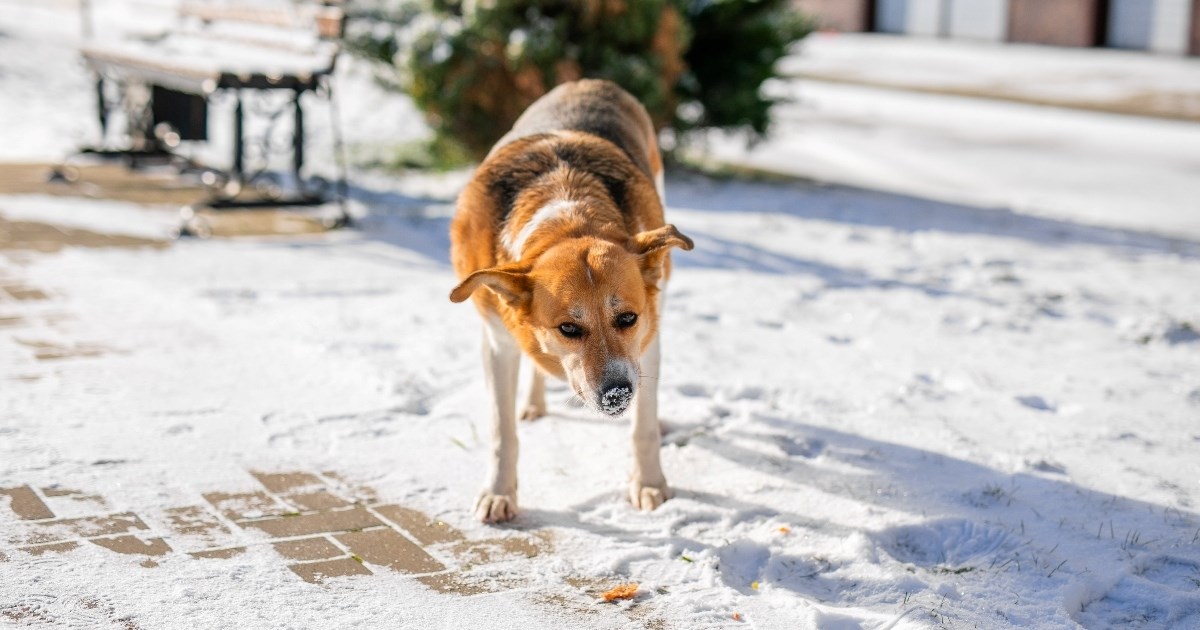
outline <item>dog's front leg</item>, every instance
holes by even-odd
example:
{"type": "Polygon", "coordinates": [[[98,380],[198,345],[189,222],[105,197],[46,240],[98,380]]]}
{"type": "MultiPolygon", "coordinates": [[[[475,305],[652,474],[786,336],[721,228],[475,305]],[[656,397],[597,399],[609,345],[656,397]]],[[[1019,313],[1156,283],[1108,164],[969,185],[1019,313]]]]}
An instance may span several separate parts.
{"type": "Polygon", "coordinates": [[[660,342],[657,334],[640,360],[641,373],[635,396],[632,433],[634,467],[629,489],[630,500],[635,507],[642,510],[653,510],[672,496],[661,467],[660,456],[661,434],[657,410],[657,390],[660,362],[660,342]]]}
{"type": "Polygon", "coordinates": [[[545,416],[547,410],[545,392],[545,377],[536,365],[531,365],[531,374],[530,387],[526,405],[521,417],[523,420],[530,421],[536,420],[545,416]]]}
{"type": "Polygon", "coordinates": [[[499,320],[487,322],[484,333],[483,361],[487,384],[492,394],[493,438],[492,460],[486,485],[475,504],[475,514],[481,521],[491,523],[509,521],[517,515],[517,475],[518,443],[515,414],[520,349],[499,320]]]}

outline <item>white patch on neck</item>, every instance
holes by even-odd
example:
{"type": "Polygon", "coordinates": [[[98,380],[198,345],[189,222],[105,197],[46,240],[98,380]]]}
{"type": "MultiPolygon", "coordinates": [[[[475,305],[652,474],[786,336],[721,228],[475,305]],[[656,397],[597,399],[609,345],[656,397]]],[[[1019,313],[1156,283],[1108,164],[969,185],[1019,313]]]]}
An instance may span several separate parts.
{"type": "Polygon", "coordinates": [[[502,238],[502,243],[512,258],[519,260],[526,242],[531,235],[545,222],[568,212],[575,208],[577,201],[568,199],[559,199],[551,202],[539,209],[514,236],[512,230],[506,230],[502,238]]]}

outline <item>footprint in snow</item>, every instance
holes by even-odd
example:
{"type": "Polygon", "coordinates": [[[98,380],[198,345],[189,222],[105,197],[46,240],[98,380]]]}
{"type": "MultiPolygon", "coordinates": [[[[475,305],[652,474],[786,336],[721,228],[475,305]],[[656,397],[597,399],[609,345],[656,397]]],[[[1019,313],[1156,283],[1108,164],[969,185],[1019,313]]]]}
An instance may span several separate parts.
{"type": "Polygon", "coordinates": [[[763,388],[755,386],[744,386],[734,391],[730,397],[733,400],[762,400],[766,395],[766,390],[763,388]]]}
{"type": "Polygon", "coordinates": [[[922,524],[901,526],[885,529],[875,535],[876,542],[889,555],[898,561],[926,568],[936,567],[953,570],[967,568],[985,568],[994,564],[995,559],[1006,555],[1021,544],[1002,529],[959,519],[946,519],[922,524]]]}
{"type": "Polygon", "coordinates": [[[825,445],[823,441],[815,439],[805,439],[782,435],[772,436],[772,442],[788,456],[801,457],[808,459],[815,458],[823,452],[825,445]]]}
{"type": "Polygon", "coordinates": [[[1172,322],[1163,333],[1163,339],[1171,345],[1200,341],[1200,334],[1190,322],[1172,322]]]}
{"type": "Polygon", "coordinates": [[[685,397],[705,397],[709,396],[710,392],[704,385],[688,383],[677,386],[676,390],[685,397]]]}
{"type": "Polygon", "coordinates": [[[1192,559],[1168,555],[1149,555],[1136,558],[1131,573],[1124,576],[1111,588],[1103,593],[1085,597],[1080,610],[1073,618],[1085,627],[1200,628],[1200,563],[1192,559]]]}
{"type": "Polygon", "coordinates": [[[1190,591],[1200,593],[1200,561],[1182,557],[1169,555],[1141,556],[1136,563],[1134,572],[1143,578],[1160,585],[1186,592],[1190,591]]]}
{"type": "Polygon", "coordinates": [[[1018,396],[1014,399],[1022,405],[1040,411],[1052,412],[1056,411],[1056,406],[1046,400],[1040,396],[1034,395],[1028,395],[1024,396],[1018,396]]]}
{"type": "Polygon", "coordinates": [[[1026,461],[1026,465],[1032,470],[1039,472],[1063,475],[1067,473],[1064,465],[1043,459],[1040,459],[1035,462],[1026,461]]]}

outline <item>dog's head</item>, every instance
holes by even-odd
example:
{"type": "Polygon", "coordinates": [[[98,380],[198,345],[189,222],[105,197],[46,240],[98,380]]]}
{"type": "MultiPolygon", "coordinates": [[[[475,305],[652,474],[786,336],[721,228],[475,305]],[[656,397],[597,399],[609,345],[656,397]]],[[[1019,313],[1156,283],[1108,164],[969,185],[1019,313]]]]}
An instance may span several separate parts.
{"type": "Polygon", "coordinates": [[[664,274],[670,248],[692,249],[694,243],[670,224],[657,229],[639,233],[622,245],[590,237],[568,239],[549,248],[533,261],[524,261],[473,272],[451,292],[451,301],[463,302],[482,286],[494,293],[510,312],[504,322],[530,356],[549,373],[565,378],[586,405],[613,417],[622,413],[631,405],[639,380],[639,358],[657,332],[659,283],[664,274]]]}

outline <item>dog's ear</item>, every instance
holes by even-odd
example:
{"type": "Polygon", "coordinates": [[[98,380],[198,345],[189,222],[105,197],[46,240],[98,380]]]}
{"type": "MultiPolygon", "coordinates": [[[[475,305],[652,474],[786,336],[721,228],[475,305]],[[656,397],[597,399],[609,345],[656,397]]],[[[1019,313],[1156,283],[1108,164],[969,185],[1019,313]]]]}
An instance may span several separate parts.
{"type": "Polygon", "coordinates": [[[685,250],[691,250],[694,246],[693,240],[683,234],[672,224],[668,224],[659,228],[638,233],[631,240],[630,249],[639,256],[645,256],[672,247],[679,247],[685,250]]]}
{"type": "Polygon", "coordinates": [[[663,274],[663,264],[671,247],[678,247],[684,250],[691,250],[694,246],[693,240],[683,234],[672,224],[667,224],[659,228],[638,233],[630,241],[629,248],[633,253],[639,256],[639,262],[644,278],[648,284],[656,285],[663,274]]]}
{"type": "Polygon", "coordinates": [[[481,286],[487,287],[511,307],[516,308],[520,306],[530,297],[531,285],[528,275],[529,267],[525,265],[506,265],[477,271],[471,274],[450,292],[450,300],[457,303],[465,301],[481,286]]]}

